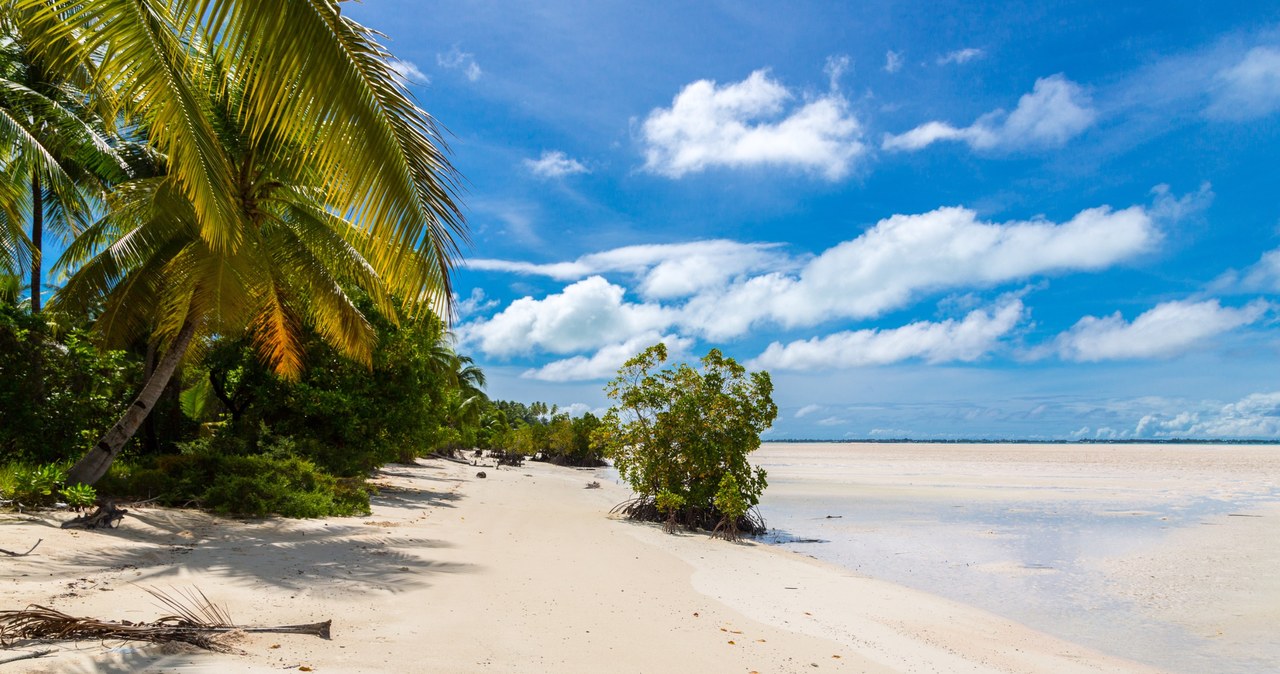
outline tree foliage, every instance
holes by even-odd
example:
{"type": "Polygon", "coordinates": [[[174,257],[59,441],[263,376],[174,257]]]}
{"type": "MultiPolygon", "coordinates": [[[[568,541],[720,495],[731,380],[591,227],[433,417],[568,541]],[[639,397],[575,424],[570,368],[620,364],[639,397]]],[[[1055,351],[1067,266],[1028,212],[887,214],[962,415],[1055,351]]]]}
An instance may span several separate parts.
{"type": "Polygon", "coordinates": [[[602,457],[601,448],[593,433],[600,424],[599,418],[589,412],[574,417],[545,402],[522,403],[513,401],[497,400],[490,403],[481,417],[480,445],[494,451],[519,454],[562,466],[595,467],[606,465],[602,457]]]}
{"type": "Polygon", "coordinates": [[[737,538],[738,532],[759,533],[764,525],[750,513],[767,485],[765,470],[750,466],[747,456],[760,446],[760,434],[771,425],[778,411],[771,398],[772,384],[767,372],[750,372],[714,348],[702,359],[698,368],[685,364],[659,369],[668,360],[666,345],[659,343],[627,361],[606,388],[607,395],[617,403],[607,412],[596,435],[619,473],[639,496],[623,508],[630,516],[715,530],[729,538],[737,538]]]}
{"type": "Polygon", "coordinates": [[[139,360],[121,351],[99,351],[83,329],[56,330],[49,313],[34,315],[24,308],[0,301],[0,452],[7,460],[40,463],[60,461],[79,451],[87,440],[105,430],[122,410],[141,370],[139,360]]]}
{"type": "Polygon", "coordinates": [[[191,369],[207,377],[207,394],[214,398],[203,406],[206,420],[222,419],[218,433],[236,437],[250,452],[260,446],[262,432],[290,439],[297,453],[337,476],[358,476],[388,461],[407,460],[426,454],[446,438],[448,406],[458,393],[453,361],[440,359],[453,353],[445,342],[444,324],[429,314],[396,325],[370,312],[378,343],[371,368],[344,357],[312,332],[304,338],[305,357],[310,365],[296,381],[279,376],[258,358],[255,350],[243,339],[218,339],[208,351],[201,365],[191,369]]]}

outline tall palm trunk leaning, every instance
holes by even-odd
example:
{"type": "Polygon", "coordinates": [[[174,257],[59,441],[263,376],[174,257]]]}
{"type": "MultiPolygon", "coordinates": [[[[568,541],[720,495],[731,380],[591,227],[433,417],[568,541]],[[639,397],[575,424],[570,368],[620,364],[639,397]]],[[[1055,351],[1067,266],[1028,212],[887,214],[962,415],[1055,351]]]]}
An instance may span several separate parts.
{"type": "Polygon", "coordinates": [[[113,462],[150,413],[185,354],[196,331],[196,326],[192,321],[183,325],[173,343],[158,363],[136,399],[123,415],[89,452],[84,455],[67,473],[67,483],[94,484],[106,474],[113,462]]]}
{"type": "Polygon", "coordinates": [[[105,345],[122,345],[145,336],[164,353],[136,401],[71,471],[70,480],[91,484],[102,477],[141,424],[190,349],[213,336],[247,336],[279,377],[296,378],[302,370],[304,325],[346,356],[369,365],[377,334],[344,288],[359,288],[370,297],[376,310],[396,322],[400,297],[405,311],[449,313],[449,275],[465,230],[455,199],[457,180],[433,120],[413,102],[374,33],[341,15],[338,3],[307,0],[132,0],[15,0],[19,25],[43,60],[60,68],[92,64],[95,91],[119,93],[120,111],[154,151],[154,164],[118,185],[107,196],[105,214],[75,239],[53,269],[69,276],[49,306],[78,311],[99,306],[93,329],[105,345]]]}

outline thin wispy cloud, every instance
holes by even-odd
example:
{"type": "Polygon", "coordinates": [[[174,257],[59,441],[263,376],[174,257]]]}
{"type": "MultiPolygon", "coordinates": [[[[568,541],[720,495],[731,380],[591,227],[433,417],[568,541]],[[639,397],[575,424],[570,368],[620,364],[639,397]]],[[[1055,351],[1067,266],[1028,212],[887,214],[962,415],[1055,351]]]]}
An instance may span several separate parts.
{"type": "Polygon", "coordinates": [[[584,164],[577,160],[569,157],[562,151],[544,151],[538,159],[523,159],[524,166],[534,175],[547,178],[561,178],[569,175],[590,173],[590,171],[584,164]]]}
{"type": "Polygon", "coordinates": [[[897,73],[901,68],[903,63],[902,54],[891,50],[886,52],[884,70],[889,73],[897,73]]]}
{"type": "Polygon", "coordinates": [[[957,64],[963,64],[980,57],[984,54],[983,50],[976,48],[963,48],[946,53],[937,59],[938,65],[957,64]]]}
{"type": "Polygon", "coordinates": [[[741,275],[766,270],[785,270],[794,267],[796,262],[780,252],[778,244],[758,243],[744,243],[720,239],[672,244],[649,244],[623,247],[582,256],[573,261],[545,264],[493,259],[472,259],[463,262],[467,268],[485,271],[497,271],[544,276],[560,280],[578,280],[597,274],[624,273],[638,280],[637,289],[643,297],[662,299],[685,297],[707,289],[722,285],[741,275]]]}
{"type": "Polygon", "coordinates": [[[1209,286],[1212,291],[1222,293],[1253,293],[1258,292],[1273,293],[1280,292],[1280,249],[1273,249],[1262,254],[1259,260],[1242,271],[1232,270],[1226,271],[1209,286]]]}
{"type": "Polygon", "coordinates": [[[437,65],[444,68],[461,71],[470,82],[477,82],[484,73],[472,53],[464,52],[457,46],[453,46],[449,52],[437,54],[437,65]]]}
{"type": "Polygon", "coordinates": [[[884,150],[917,151],[939,141],[960,141],[979,151],[1021,150],[1061,146],[1093,125],[1097,116],[1089,97],[1079,85],[1059,74],[1036,80],[1032,93],[1022,95],[1012,113],[998,110],[985,114],[968,127],[956,127],[946,122],[930,121],[900,135],[886,134],[881,145],[884,150]]]}
{"type": "Polygon", "coordinates": [[[824,73],[828,76],[829,91],[836,92],[840,90],[840,80],[853,66],[853,60],[847,55],[828,56],[824,69],[824,73]]]}
{"type": "Polygon", "coordinates": [[[1280,47],[1257,47],[1252,49],[1237,63],[1216,73],[1212,94],[1212,101],[1206,110],[1206,114],[1215,118],[1238,121],[1260,118],[1280,110],[1280,47]]]}
{"type": "Polygon", "coordinates": [[[672,179],[714,168],[745,168],[769,166],[807,170],[834,181],[847,176],[857,158],[863,155],[862,127],[849,108],[848,102],[835,90],[811,99],[803,99],[770,76],[767,70],[757,70],[743,81],[720,86],[713,80],[700,80],[687,85],[673,100],[671,107],[652,110],[641,126],[646,170],[672,179]]]}
{"type": "Polygon", "coordinates": [[[406,60],[393,59],[389,61],[390,69],[405,82],[409,84],[422,85],[430,84],[430,78],[420,70],[418,66],[412,62],[406,60]]]}

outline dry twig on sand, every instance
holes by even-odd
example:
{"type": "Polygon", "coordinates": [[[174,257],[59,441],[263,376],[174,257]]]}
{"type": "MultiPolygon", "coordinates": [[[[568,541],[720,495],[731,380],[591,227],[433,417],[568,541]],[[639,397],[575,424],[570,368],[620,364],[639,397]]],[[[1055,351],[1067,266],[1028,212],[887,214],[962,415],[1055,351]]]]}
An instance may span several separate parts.
{"type": "Polygon", "coordinates": [[[0,658],[0,665],[6,664],[23,660],[39,658],[54,652],[54,649],[43,649],[28,653],[4,658],[0,658]]]}
{"type": "Polygon", "coordinates": [[[0,548],[0,553],[13,557],[23,557],[29,555],[35,548],[39,546],[43,539],[38,539],[34,545],[25,552],[19,553],[14,552],[0,548]]]}
{"type": "Polygon", "coordinates": [[[16,640],[103,640],[116,639],[159,643],[180,642],[211,650],[226,650],[217,637],[234,631],[307,634],[329,639],[331,620],[313,624],[270,627],[236,627],[224,609],[213,603],[199,590],[188,591],[180,600],[154,589],[147,589],[150,594],[175,613],[148,623],[134,623],[127,621],[106,621],[90,618],[77,618],[47,607],[32,605],[22,610],[0,611],[0,646],[7,646],[16,640]]]}

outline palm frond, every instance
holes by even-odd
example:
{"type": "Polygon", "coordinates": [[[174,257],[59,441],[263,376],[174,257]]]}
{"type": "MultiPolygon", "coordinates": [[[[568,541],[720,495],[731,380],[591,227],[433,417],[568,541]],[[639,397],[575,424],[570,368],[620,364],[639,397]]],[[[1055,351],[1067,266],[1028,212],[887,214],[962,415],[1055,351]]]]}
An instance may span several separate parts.
{"type": "Polygon", "coordinates": [[[176,23],[168,4],[143,0],[14,0],[19,10],[19,23],[34,50],[62,72],[94,62],[97,89],[128,92],[131,105],[144,112],[154,143],[168,156],[172,176],[190,200],[199,217],[201,236],[216,250],[235,248],[240,239],[239,217],[231,197],[234,192],[231,168],[207,117],[201,93],[193,88],[188,75],[187,48],[177,37],[184,32],[176,23]]]}

